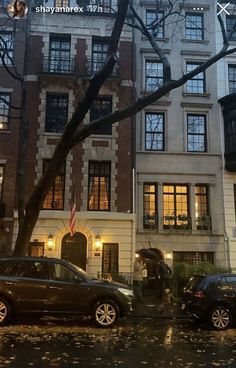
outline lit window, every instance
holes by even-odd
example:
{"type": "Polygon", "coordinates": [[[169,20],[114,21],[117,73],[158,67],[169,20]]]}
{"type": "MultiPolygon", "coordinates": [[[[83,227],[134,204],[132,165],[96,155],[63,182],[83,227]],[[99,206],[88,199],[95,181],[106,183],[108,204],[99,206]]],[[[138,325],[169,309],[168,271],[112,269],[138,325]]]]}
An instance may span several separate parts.
{"type": "Polygon", "coordinates": [[[54,5],[56,7],[69,7],[69,0],[55,0],[54,5]]]}
{"type": "MultiPolygon", "coordinates": [[[[48,209],[63,210],[64,208],[64,199],[65,179],[65,165],[63,165],[60,171],[55,180],[53,185],[49,191],[44,201],[43,205],[43,209],[48,209]]],[[[50,160],[44,160],[43,167],[43,168],[44,173],[49,164],[50,160]]]]}
{"type": "Polygon", "coordinates": [[[89,184],[88,197],[88,210],[101,211],[110,211],[110,192],[111,170],[111,163],[107,162],[91,161],[89,164],[89,181],[88,186],[89,184]]]}
{"type": "Polygon", "coordinates": [[[191,222],[189,216],[188,193],[188,187],[185,185],[178,185],[171,184],[167,185],[163,185],[163,228],[181,228],[186,229],[190,227],[191,222]]]}
{"type": "Polygon", "coordinates": [[[145,183],[143,188],[144,192],[144,213],[143,224],[144,228],[156,228],[157,226],[157,187],[155,183],[145,183]]]}

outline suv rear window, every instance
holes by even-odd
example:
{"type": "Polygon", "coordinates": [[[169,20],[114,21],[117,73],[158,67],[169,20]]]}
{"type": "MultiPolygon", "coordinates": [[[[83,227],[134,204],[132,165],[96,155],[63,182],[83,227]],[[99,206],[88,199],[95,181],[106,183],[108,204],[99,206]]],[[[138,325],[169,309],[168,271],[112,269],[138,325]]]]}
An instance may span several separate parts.
{"type": "Polygon", "coordinates": [[[189,291],[193,291],[197,289],[202,281],[205,277],[203,276],[194,276],[192,277],[191,277],[188,284],[187,285],[186,289],[189,291]]]}

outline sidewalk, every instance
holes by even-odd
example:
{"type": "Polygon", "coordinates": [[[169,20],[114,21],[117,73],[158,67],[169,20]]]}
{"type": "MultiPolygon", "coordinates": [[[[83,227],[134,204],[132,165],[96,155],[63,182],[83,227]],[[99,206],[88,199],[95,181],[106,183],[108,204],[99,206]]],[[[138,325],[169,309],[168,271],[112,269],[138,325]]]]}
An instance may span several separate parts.
{"type": "Polygon", "coordinates": [[[145,295],[143,302],[139,303],[134,306],[134,311],[132,314],[132,316],[140,318],[148,318],[175,319],[185,319],[188,317],[183,313],[181,312],[180,307],[178,301],[175,301],[170,304],[164,304],[166,305],[161,304],[159,300],[155,299],[154,297],[146,296],[145,295]]]}

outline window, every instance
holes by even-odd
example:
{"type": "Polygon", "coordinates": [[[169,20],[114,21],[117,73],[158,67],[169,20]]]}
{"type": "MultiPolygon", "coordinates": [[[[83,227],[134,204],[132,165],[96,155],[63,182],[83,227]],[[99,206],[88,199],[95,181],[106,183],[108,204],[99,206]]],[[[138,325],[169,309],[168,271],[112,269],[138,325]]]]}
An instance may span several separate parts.
{"type": "Polygon", "coordinates": [[[68,112],[68,94],[47,94],[46,101],[46,115],[45,132],[63,133],[65,126],[66,122],[67,124],[68,112]]]}
{"type": "Polygon", "coordinates": [[[230,95],[232,93],[236,93],[236,64],[234,65],[229,65],[228,67],[228,71],[229,87],[229,91],[230,95]]]}
{"type": "Polygon", "coordinates": [[[110,211],[110,192],[111,170],[111,163],[104,161],[89,161],[89,175],[88,206],[88,210],[101,211],[110,211]]]}
{"type": "Polygon", "coordinates": [[[206,136],[206,116],[204,115],[191,114],[187,114],[187,146],[188,152],[206,152],[207,147],[206,136]]]}
{"type": "MultiPolygon", "coordinates": [[[[5,57],[4,55],[4,60],[6,64],[7,65],[11,65],[12,63],[11,61],[13,57],[13,34],[10,32],[0,32],[0,53],[2,54],[6,52],[5,57]]],[[[2,65],[2,61],[0,58],[0,65],[2,65]]]]}
{"type": "Polygon", "coordinates": [[[2,200],[3,182],[4,178],[4,166],[2,165],[0,165],[0,200],[2,200]]]}
{"type": "Polygon", "coordinates": [[[228,289],[229,291],[233,291],[236,292],[236,277],[232,275],[233,276],[227,276],[225,277],[228,285],[228,289]]]}
{"type": "Polygon", "coordinates": [[[157,187],[155,183],[144,183],[144,188],[143,186],[144,192],[144,219],[143,224],[144,228],[156,228],[157,226],[157,187]]]}
{"type": "Polygon", "coordinates": [[[116,10],[117,12],[117,0],[89,0],[88,3],[89,4],[88,8],[88,10],[92,10],[91,9],[89,6],[93,6],[92,5],[99,7],[97,8],[91,8],[93,9],[93,13],[95,11],[105,13],[109,13],[107,14],[114,13],[116,10]]]}
{"type": "MultiPolygon", "coordinates": [[[[49,191],[44,201],[43,205],[43,209],[48,209],[63,210],[64,208],[64,199],[65,179],[65,165],[63,165],[58,176],[57,176],[53,185],[49,191]]],[[[43,167],[43,171],[45,172],[49,164],[50,160],[44,160],[43,167]]]]}
{"type": "Polygon", "coordinates": [[[229,38],[229,40],[236,40],[236,31],[234,31],[235,24],[236,20],[236,15],[227,15],[226,18],[226,24],[227,34],[229,38]]]}
{"type": "Polygon", "coordinates": [[[92,73],[96,72],[100,70],[104,64],[105,60],[107,56],[108,47],[108,43],[107,39],[94,39],[92,45],[92,73]]]}
{"type": "Polygon", "coordinates": [[[46,265],[44,262],[32,261],[19,261],[21,262],[16,262],[14,266],[11,271],[11,275],[21,277],[27,278],[46,279],[48,278],[48,274],[46,265]]]}
{"type": "Polygon", "coordinates": [[[150,60],[146,60],[145,69],[145,87],[146,91],[154,91],[162,86],[164,81],[163,66],[163,64],[155,61],[150,60]]]}
{"type": "MultiPolygon", "coordinates": [[[[189,93],[205,93],[205,72],[201,72],[191,79],[187,81],[186,86],[186,92],[189,93]]],[[[202,64],[198,63],[189,63],[188,61],[187,66],[187,73],[191,72],[192,71],[196,68],[202,64]]]]}
{"type": "Polygon", "coordinates": [[[149,31],[151,30],[151,33],[155,36],[153,37],[162,38],[164,37],[164,21],[165,20],[161,21],[164,15],[164,11],[156,10],[146,10],[146,26],[149,31]]]}
{"type": "Polygon", "coordinates": [[[206,185],[196,185],[195,188],[195,207],[196,225],[197,229],[201,230],[205,230],[210,229],[210,225],[209,208],[209,199],[208,186],[206,185]]]}
{"type": "Polygon", "coordinates": [[[208,262],[213,264],[214,262],[214,253],[212,252],[178,252],[174,251],[173,254],[173,263],[175,264],[181,262],[187,263],[193,265],[195,264],[199,264],[203,262],[208,262]]]}
{"type": "Polygon", "coordinates": [[[58,7],[69,7],[70,5],[69,0],[55,0],[54,4],[56,4],[53,6],[58,7]]]}
{"type": "Polygon", "coordinates": [[[204,31],[203,18],[203,14],[190,13],[186,13],[185,22],[185,35],[186,39],[197,40],[203,40],[204,38],[204,31]]]}
{"type": "MultiPolygon", "coordinates": [[[[104,117],[112,112],[112,97],[110,96],[103,96],[101,97],[97,97],[97,99],[92,103],[90,111],[90,119],[91,121],[104,117]]],[[[96,133],[97,134],[111,135],[112,133],[112,125],[109,124],[102,127],[97,130],[96,133]]]]}
{"type": "Polygon", "coordinates": [[[62,265],[58,263],[51,263],[51,270],[52,274],[51,276],[52,280],[58,281],[71,282],[75,281],[76,278],[77,280],[79,276],[71,270],[63,265],[62,265]]]}
{"type": "Polygon", "coordinates": [[[35,242],[30,242],[29,245],[30,245],[29,250],[29,256],[40,257],[44,256],[44,252],[45,244],[44,242],[33,241],[35,242]]]}
{"type": "Polygon", "coordinates": [[[59,73],[67,73],[71,72],[71,68],[70,49],[71,42],[70,35],[63,35],[61,36],[50,36],[50,41],[49,62],[49,70],[50,72],[59,73]]]}
{"type": "Polygon", "coordinates": [[[229,120],[225,125],[225,153],[230,154],[234,153],[236,149],[236,120],[229,120]]]}
{"type": "Polygon", "coordinates": [[[114,243],[109,244],[103,243],[102,260],[102,273],[118,273],[118,265],[119,249],[119,245],[115,243],[113,244],[114,243]]]}
{"type": "Polygon", "coordinates": [[[8,130],[9,117],[9,113],[10,107],[9,109],[10,99],[10,94],[6,93],[0,93],[0,131],[3,130],[8,130]]]}
{"type": "Polygon", "coordinates": [[[164,114],[162,113],[146,113],[145,116],[145,149],[148,150],[159,151],[163,151],[164,149],[164,114]]]}
{"type": "Polygon", "coordinates": [[[189,211],[188,206],[188,187],[185,185],[178,185],[171,184],[167,185],[163,185],[163,228],[181,228],[186,229],[190,227],[189,211]]]}

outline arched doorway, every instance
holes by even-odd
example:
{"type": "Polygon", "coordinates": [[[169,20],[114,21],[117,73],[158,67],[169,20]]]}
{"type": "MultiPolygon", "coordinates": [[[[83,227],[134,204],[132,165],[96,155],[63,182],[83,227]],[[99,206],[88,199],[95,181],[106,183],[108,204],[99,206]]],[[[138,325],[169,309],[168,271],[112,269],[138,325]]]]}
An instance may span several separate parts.
{"type": "Polygon", "coordinates": [[[62,239],[61,248],[61,258],[74,264],[80,267],[84,270],[86,270],[86,264],[87,244],[87,240],[84,234],[77,232],[71,237],[69,233],[65,235],[62,239]]]}

